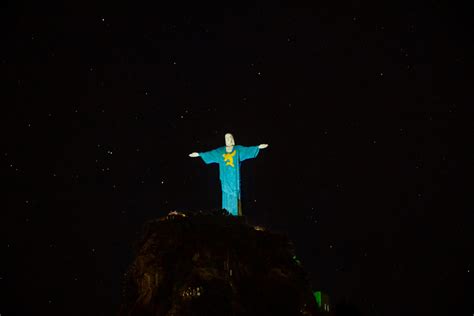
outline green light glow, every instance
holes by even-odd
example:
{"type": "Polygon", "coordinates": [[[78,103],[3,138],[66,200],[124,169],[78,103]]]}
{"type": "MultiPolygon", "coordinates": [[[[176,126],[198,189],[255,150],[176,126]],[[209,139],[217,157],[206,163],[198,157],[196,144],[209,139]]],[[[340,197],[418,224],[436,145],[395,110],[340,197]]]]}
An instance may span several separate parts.
{"type": "Polygon", "coordinates": [[[317,303],[319,308],[321,308],[321,303],[322,305],[321,298],[321,293],[320,291],[316,291],[314,292],[313,293],[313,294],[317,303]]]}
{"type": "Polygon", "coordinates": [[[295,257],[294,255],[292,259],[299,265],[302,263],[297,259],[296,255],[295,257]]]}

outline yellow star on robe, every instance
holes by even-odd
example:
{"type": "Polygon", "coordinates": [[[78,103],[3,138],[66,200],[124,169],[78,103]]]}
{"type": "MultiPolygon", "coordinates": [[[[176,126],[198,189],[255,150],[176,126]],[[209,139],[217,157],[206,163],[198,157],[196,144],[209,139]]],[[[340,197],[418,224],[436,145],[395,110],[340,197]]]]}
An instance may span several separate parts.
{"type": "Polygon", "coordinates": [[[224,160],[225,163],[226,161],[226,166],[230,166],[235,167],[234,165],[234,161],[233,157],[235,156],[236,152],[236,150],[235,150],[231,153],[229,153],[223,154],[224,160]]]}

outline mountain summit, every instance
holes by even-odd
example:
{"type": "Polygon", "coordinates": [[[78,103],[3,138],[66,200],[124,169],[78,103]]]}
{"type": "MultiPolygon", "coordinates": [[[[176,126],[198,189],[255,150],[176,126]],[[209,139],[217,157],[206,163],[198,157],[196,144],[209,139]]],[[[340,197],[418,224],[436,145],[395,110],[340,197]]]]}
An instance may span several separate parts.
{"type": "Polygon", "coordinates": [[[124,278],[122,303],[119,316],[160,315],[174,316],[185,315],[317,315],[317,309],[310,285],[305,273],[295,255],[292,244],[284,235],[268,231],[262,227],[247,224],[244,217],[230,216],[226,210],[209,212],[171,212],[165,217],[148,222],[145,226],[142,238],[137,244],[137,254],[124,278]]]}

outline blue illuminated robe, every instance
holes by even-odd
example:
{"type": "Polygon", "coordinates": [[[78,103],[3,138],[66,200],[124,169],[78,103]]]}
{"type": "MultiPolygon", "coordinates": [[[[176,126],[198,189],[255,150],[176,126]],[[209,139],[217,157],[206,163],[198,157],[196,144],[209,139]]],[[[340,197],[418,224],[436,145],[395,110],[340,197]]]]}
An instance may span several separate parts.
{"type": "Polygon", "coordinates": [[[259,152],[259,147],[255,146],[245,147],[246,146],[234,145],[232,153],[227,153],[225,146],[206,152],[199,153],[200,156],[206,164],[215,163],[219,164],[221,186],[222,190],[222,208],[225,209],[235,216],[239,215],[240,199],[240,162],[248,159],[255,158],[259,152]]]}

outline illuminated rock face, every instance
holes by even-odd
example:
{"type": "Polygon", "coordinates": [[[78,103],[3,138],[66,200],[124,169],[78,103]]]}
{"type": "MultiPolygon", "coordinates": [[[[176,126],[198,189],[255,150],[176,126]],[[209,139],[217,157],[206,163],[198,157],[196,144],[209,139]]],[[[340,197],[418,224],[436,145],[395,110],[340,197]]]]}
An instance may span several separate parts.
{"type": "Polygon", "coordinates": [[[266,231],[264,228],[245,224],[242,218],[230,216],[222,211],[216,212],[187,214],[172,212],[166,217],[147,223],[142,239],[137,245],[137,255],[125,276],[122,303],[120,315],[169,315],[221,315],[316,315],[316,304],[309,284],[290,243],[284,236],[266,231]]]}

